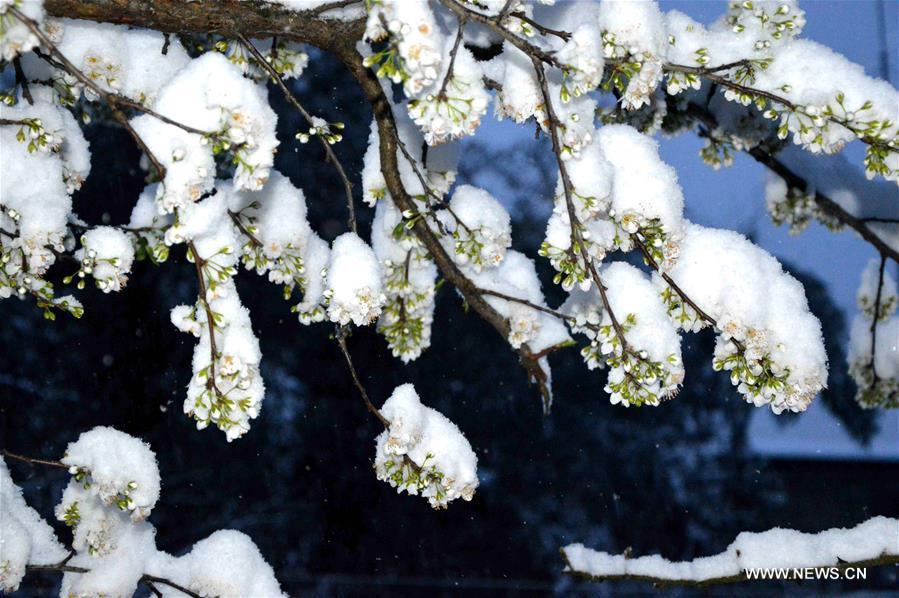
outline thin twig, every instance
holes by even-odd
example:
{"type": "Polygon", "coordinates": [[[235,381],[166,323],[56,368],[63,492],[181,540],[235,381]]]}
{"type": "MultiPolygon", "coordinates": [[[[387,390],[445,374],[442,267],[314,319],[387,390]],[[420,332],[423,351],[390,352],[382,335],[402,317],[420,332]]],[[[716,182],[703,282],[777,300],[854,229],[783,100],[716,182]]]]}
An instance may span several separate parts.
{"type": "Polygon", "coordinates": [[[350,332],[349,326],[342,326],[337,330],[336,339],[338,344],[344,356],[352,377],[353,381],[363,400],[367,409],[384,425],[384,427],[389,429],[390,423],[380,412],[371,401],[367,392],[361,382],[354,365],[346,344],[346,338],[350,332]]]}
{"type": "Polygon", "coordinates": [[[445,101],[447,97],[446,92],[449,81],[452,80],[455,61],[463,36],[466,20],[466,16],[458,16],[458,27],[455,41],[450,53],[450,60],[447,71],[437,95],[438,101],[445,101]]]}
{"type": "Polygon", "coordinates": [[[566,42],[571,38],[571,34],[565,31],[550,28],[543,25],[531,18],[522,12],[514,12],[510,15],[530,25],[537,30],[543,35],[551,35],[557,37],[566,42]]]}
{"type": "Polygon", "coordinates": [[[578,247],[584,265],[598,290],[605,310],[608,314],[615,333],[621,343],[622,352],[627,354],[630,350],[623,329],[615,314],[607,297],[606,288],[587,251],[585,243],[580,233],[580,222],[572,199],[573,187],[564,161],[561,156],[562,152],[558,129],[559,122],[554,109],[543,65],[535,56],[531,58],[542,94],[550,128],[553,152],[555,156],[563,185],[563,191],[571,228],[571,238],[572,248],[578,247]]]}
{"type": "Polygon", "coordinates": [[[168,579],[152,575],[145,574],[141,577],[141,581],[166,585],[187,595],[193,598],[202,598],[201,595],[168,579]]]}
{"type": "Polygon", "coordinates": [[[13,64],[14,68],[16,85],[22,88],[23,97],[25,98],[29,105],[33,105],[34,101],[28,85],[28,81],[21,66],[20,57],[16,56],[13,60],[13,64]]]}
{"type": "MultiPolygon", "coordinates": [[[[688,304],[701,318],[714,327],[718,327],[717,320],[708,314],[696,304],[666,272],[662,271],[659,265],[655,260],[643,241],[634,233],[630,237],[640,250],[648,264],[656,271],[657,271],[670,288],[676,292],[684,302],[688,304]]],[[[741,353],[745,352],[745,347],[742,342],[735,338],[730,339],[741,353]]]]}
{"type": "Polygon", "coordinates": [[[875,299],[873,316],[870,329],[871,333],[871,357],[870,368],[872,372],[872,381],[870,386],[873,390],[879,380],[875,365],[876,351],[877,328],[880,315],[880,307],[884,283],[885,273],[886,257],[882,255],[879,268],[879,272],[878,285],[875,299]]]}
{"type": "MultiPolygon", "coordinates": [[[[290,104],[294,106],[310,126],[315,126],[313,117],[300,103],[284,82],[277,70],[272,66],[252,43],[242,34],[238,34],[238,38],[242,44],[252,55],[261,68],[267,72],[272,81],[276,83],[290,104]]],[[[335,168],[340,178],[344,188],[348,212],[348,228],[357,233],[357,226],[352,189],[352,185],[340,161],[333,150],[330,143],[320,135],[316,135],[318,138],[327,158],[335,168]]]]}
{"type": "Polygon", "coordinates": [[[228,213],[232,221],[241,233],[248,237],[253,244],[258,247],[262,247],[263,243],[253,234],[240,218],[239,214],[229,210],[228,213]]]}
{"type": "Polygon", "coordinates": [[[31,466],[41,465],[54,467],[69,470],[69,466],[59,461],[39,459],[13,453],[5,449],[0,449],[3,455],[8,458],[23,462],[31,466]]]}
{"type": "Polygon", "coordinates": [[[216,329],[214,313],[208,301],[207,294],[207,288],[204,270],[206,260],[200,256],[193,242],[191,240],[188,244],[188,250],[193,259],[198,283],[198,297],[206,315],[207,325],[210,342],[210,372],[207,378],[207,389],[215,391],[217,397],[223,397],[224,395],[217,386],[215,366],[218,356],[217,345],[215,335],[216,329]]]}

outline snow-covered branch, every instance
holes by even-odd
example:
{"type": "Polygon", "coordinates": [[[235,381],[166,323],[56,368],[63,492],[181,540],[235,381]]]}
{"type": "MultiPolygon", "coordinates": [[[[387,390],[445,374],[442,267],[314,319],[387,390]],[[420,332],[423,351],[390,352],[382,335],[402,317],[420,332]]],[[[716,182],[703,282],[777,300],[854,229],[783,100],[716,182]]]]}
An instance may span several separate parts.
{"type": "Polygon", "coordinates": [[[853,528],[836,528],[810,534],[788,529],[776,528],[761,533],[743,532],[721,554],[697,558],[691,561],[673,562],[658,555],[639,557],[595,551],[580,544],[572,544],[560,549],[566,564],[565,572],[592,581],[642,581],[661,587],[679,585],[704,586],[764,579],[757,574],[761,571],[819,569],[844,570],[848,568],[899,564],[899,520],[885,517],[874,517],[853,528]]]}

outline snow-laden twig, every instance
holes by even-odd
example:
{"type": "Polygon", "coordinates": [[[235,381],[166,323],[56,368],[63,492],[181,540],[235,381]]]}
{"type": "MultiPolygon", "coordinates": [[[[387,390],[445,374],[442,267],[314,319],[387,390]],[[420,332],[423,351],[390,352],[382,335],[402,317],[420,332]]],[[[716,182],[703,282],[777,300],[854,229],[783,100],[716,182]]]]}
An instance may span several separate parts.
{"type": "Polygon", "coordinates": [[[724,552],[690,561],[672,562],[658,555],[631,558],[630,553],[614,554],[592,550],[580,544],[571,544],[560,550],[566,564],[565,572],[591,581],[641,581],[660,586],[705,586],[749,581],[760,570],[779,570],[832,569],[841,571],[850,568],[899,564],[899,519],[875,517],[850,529],[836,528],[810,534],[789,529],[775,528],[760,533],[742,532],[724,552]]]}

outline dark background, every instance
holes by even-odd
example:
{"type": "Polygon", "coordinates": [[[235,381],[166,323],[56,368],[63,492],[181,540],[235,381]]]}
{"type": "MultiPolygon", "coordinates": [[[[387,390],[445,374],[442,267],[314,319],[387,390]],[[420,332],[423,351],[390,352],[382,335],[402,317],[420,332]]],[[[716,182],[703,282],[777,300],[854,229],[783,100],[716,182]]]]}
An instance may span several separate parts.
{"type": "MultiPolygon", "coordinates": [[[[787,456],[764,460],[749,451],[746,433],[753,410],[711,366],[713,338],[709,332],[683,337],[687,379],[679,397],[656,408],[624,409],[608,404],[602,373],[588,372],[574,349],[552,357],[556,396],[553,412],[544,418],[536,390],[528,385],[511,349],[474,312],[466,313],[448,284],[439,292],[432,347],[409,368],[391,356],[372,328],[357,330],[348,342],[368,391],[379,405],[398,383],[413,382],[424,401],[456,421],[478,453],[481,485],[472,503],[454,502],[447,511],[434,512],[422,498],[401,495],[375,478],[371,465],[379,424],[365,410],[332,340],[333,325],[300,326],[276,287],[252,273],[241,272],[236,282],[263,348],[262,371],[268,390],[261,414],[245,437],[228,445],[218,430],[197,431],[181,410],[194,340],[169,324],[169,308],[194,299],[196,282],[179,246],[163,267],[138,262],[126,290],[112,295],[84,290],[85,317],[46,322],[30,301],[0,302],[0,411],[3,448],[37,457],[58,458],[79,433],[97,425],[110,425],[148,441],[157,453],[163,482],[162,496],[152,515],[160,548],[179,555],[217,528],[235,528],[250,534],[274,568],[285,592],[329,595],[582,592],[643,594],[650,588],[639,584],[589,585],[563,577],[558,547],[575,541],[616,553],[631,546],[635,555],[658,553],[675,560],[723,551],[739,531],[782,526],[808,531],[854,525],[873,515],[898,516],[897,462],[805,461],[787,456]]],[[[466,145],[458,182],[489,180],[501,184],[503,201],[515,210],[515,247],[535,256],[544,225],[532,208],[535,198],[549,198],[555,181],[545,140],[500,153],[476,143],[466,145]]],[[[137,149],[122,130],[99,124],[86,128],[94,156],[93,172],[76,198],[76,210],[87,222],[125,223],[142,185],[137,149]]],[[[301,125],[276,92],[270,93],[280,116],[277,168],[305,190],[313,225],[328,241],[344,230],[345,208],[339,183],[315,144],[299,146],[291,134],[301,125]]],[[[334,62],[314,59],[296,88],[309,111],[347,123],[347,134],[337,150],[349,172],[358,174],[371,115],[346,73],[334,62]]],[[[831,365],[830,390],[820,399],[861,445],[877,431],[877,413],[858,410],[844,365],[845,317],[829,298],[826,287],[789,263],[785,265],[805,283],[811,307],[824,325],[831,365]]],[[[751,584],[702,591],[721,595],[897,588],[896,568],[870,570],[868,583],[751,584]]],[[[11,463],[12,474],[31,504],[49,519],[68,475],[11,463]]],[[[16,596],[56,593],[58,574],[31,574],[16,596]]],[[[557,305],[562,297],[546,283],[549,304],[557,305]]],[[[782,415],[782,434],[790,434],[792,415],[782,415]]],[[[365,231],[372,211],[359,207],[365,231]]],[[[58,278],[72,267],[62,264],[53,271],[58,278]]]]}

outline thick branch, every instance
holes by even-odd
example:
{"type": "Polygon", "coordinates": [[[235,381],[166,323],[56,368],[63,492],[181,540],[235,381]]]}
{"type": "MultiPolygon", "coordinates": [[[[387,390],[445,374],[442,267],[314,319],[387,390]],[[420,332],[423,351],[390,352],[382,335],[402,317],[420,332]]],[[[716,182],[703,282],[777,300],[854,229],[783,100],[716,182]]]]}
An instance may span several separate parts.
{"type": "MultiPolygon", "coordinates": [[[[381,168],[390,196],[401,211],[418,213],[417,207],[403,185],[398,162],[399,136],[390,104],[378,80],[372,72],[363,66],[361,57],[351,43],[345,43],[344,47],[338,50],[338,56],[358,81],[367,99],[371,105],[378,128],[381,168]]],[[[460,271],[423,218],[417,218],[413,225],[413,231],[426,248],[447,281],[456,287],[470,306],[505,339],[509,337],[510,327],[508,321],[485,300],[476,285],[460,271]]],[[[519,352],[522,365],[540,386],[545,402],[549,400],[550,395],[546,374],[527,345],[523,345],[519,352]]]]}
{"type": "MultiPolygon", "coordinates": [[[[170,33],[216,33],[233,39],[241,35],[251,38],[285,37],[325,49],[333,47],[341,39],[359,40],[364,30],[364,18],[346,21],[320,16],[321,11],[290,11],[283,7],[258,0],[220,0],[213,2],[189,2],[178,0],[45,0],[45,7],[50,16],[83,19],[148,28],[170,33]]],[[[346,3],[335,3],[331,8],[338,7],[346,3]]]]}

